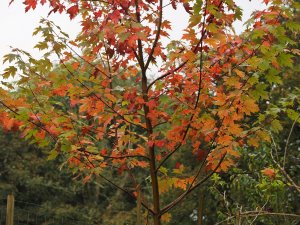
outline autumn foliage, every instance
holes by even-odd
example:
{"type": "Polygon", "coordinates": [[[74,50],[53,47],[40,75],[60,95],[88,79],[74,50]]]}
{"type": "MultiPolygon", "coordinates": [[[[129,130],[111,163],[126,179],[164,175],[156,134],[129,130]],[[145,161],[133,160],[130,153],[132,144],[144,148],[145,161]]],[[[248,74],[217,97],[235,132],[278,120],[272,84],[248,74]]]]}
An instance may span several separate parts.
{"type": "MultiPolygon", "coordinates": [[[[70,40],[63,30],[44,18],[34,32],[43,38],[35,47],[44,52],[44,58],[36,59],[23,50],[13,49],[12,53],[5,56],[4,61],[13,64],[5,70],[3,77],[8,78],[17,74],[19,78],[15,85],[7,82],[5,88],[1,89],[1,123],[6,130],[19,128],[24,138],[32,140],[42,146],[54,146],[48,158],[54,158],[60,154],[65,155],[70,166],[78,169],[79,173],[88,173],[85,181],[95,176],[103,177],[103,171],[115,169],[116,174],[129,173],[132,178],[132,186],[136,191],[131,191],[107,180],[111,184],[135,198],[152,215],[154,224],[160,224],[162,216],[184,199],[187,195],[206,181],[215,172],[224,172],[238,160],[241,147],[258,147],[260,143],[271,140],[262,125],[270,122],[276,130],[277,122],[263,120],[259,102],[268,100],[268,89],[279,81],[281,68],[292,66],[294,56],[288,49],[294,44],[285,34],[295,29],[294,23],[281,24],[282,19],[287,19],[294,13],[287,5],[292,5],[294,1],[264,1],[267,9],[255,12],[243,35],[236,35],[232,26],[234,21],[241,19],[242,12],[233,0],[213,0],[201,1],[173,0],[169,2],[161,0],[118,0],[96,1],[24,0],[25,11],[34,10],[38,4],[49,4],[49,13],[68,13],[71,19],[80,17],[82,30],[75,40],[70,40]],[[165,7],[172,7],[174,11],[183,7],[189,15],[189,22],[180,40],[168,40],[173,25],[164,14],[165,7]],[[173,190],[182,191],[172,202],[163,202],[160,197],[173,190]],[[186,170],[187,165],[181,160],[182,155],[190,155],[194,169],[186,170]],[[151,196],[145,196],[140,188],[147,185],[151,185],[151,196]],[[137,170],[143,172],[144,179],[134,179],[137,170]],[[59,60],[58,64],[51,63],[50,59],[54,54],[59,60]],[[150,184],[142,181],[150,176],[150,184]]],[[[273,176],[273,171],[265,170],[266,176],[273,176]]],[[[168,221],[169,215],[162,218],[168,221]]]]}

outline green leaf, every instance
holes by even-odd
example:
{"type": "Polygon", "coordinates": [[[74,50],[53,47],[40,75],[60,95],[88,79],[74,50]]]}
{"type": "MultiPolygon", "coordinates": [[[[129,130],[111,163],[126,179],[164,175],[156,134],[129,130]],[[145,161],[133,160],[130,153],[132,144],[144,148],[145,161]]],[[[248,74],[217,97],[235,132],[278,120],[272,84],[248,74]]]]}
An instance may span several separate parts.
{"type": "Polygon", "coordinates": [[[167,175],[168,171],[168,169],[162,166],[159,168],[159,171],[165,175],[167,175]]]}
{"type": "Polygon", "coordinates": [[[40,50],[43,50],[48,48],[48,46],[47,42],[41,41],[42,42],[37,42],[39,43],[35,45],[34,48],[36,48],[40,50]]]}
{"type": "Polygon", "coordinates": [[[51,151],[50,150],[49,156],[48,154],[47,160],[54,160],[56,157],[57,159],[58,153],[55,149],[51,151]]]}
{"type": "Polygon", "coordinates": [[[124,33],[120,33],[119,36],[120,41],[123,42],[127,39],[128,39],[128,38],[130,35],[131,34],[126,32],[124,33]]]}
{"type": "Polygon", "coordinates": [[[268,92],[264,90],[269,86],[263,83],[260,83],[255,86],[255,91],[254,89],[251,93],[256,100],[259,100],[260,98],[263,99],[268,99],[268,92]]]}
{"type": "Polygon", "coordinates": [[[218,7],[212,4],[208,4],[207,9],[208,12],[217,17],[217,14],[219,14],[219,9],[217,8],[218,7]]]}
{"type": "Polygon", "coordinates": [[[202,0],[198,0],[198,2],[197,0],[193,7],[194,16],[195,15],[199,15],[200,12],[202,8],[203,2],[202,0]]]}
{"type": "Polygon", "coordinates": [[[215,23],[211,23],[207,26],[207,30],[210,32],[216,33],[218,30],[218,28],[216,24],[215,23]]]}
{"type": "Polygon", "coordinates": [[[192,15],[189,20],[189,26],[192,27],[193,27],[199,24],[201,20],[202,16],[203,15],[194,14],[196,15],[192,15]]]}
{"type": "Polygon", "coordinates": [[[238,20],[242,21],[242,17],[243,13],[241,8],[239,7],[238,6],[235,10],[234,18],[238,20]]]}
{"type": "Polygon", "coordinates": [[[279,72],[279,71],[274,68],[270,68],[268,72],[265,76],[266,80],[271,84],[273,83],[277,84],[281,84],[282,82],[282,80],[280,76],[278,76],[279,72]]]}
{"type": "Polygon", "coordinates": [[[97,147],[93,146],[87,146],[87,151],[91,153],[95,153],[98,154],[99,153],[99,149],[97,147]]]}
{"type": "Polygon", "coordinates": [[[71,143],[66,140],[64,140],[61,144],[61,151],[64,152],[68,152],[71,148],[71,143]]]}
{"type": "Polygon", "coordinates": [[[271,122],[271,127],[272,131],[276,132],[274,133],[279,133],[279,130],[280,132],[283,128],[279,120],[276,119],[271,122]]]}
{"type": "Polygon", "coordinates": [[[13,66],[9,66],[9,67],[5,69],[3,75],[1,76],[5,79],[6,79],[12,76],[13,78],[16,74],[17,70],[17,68],[13,66]]]}
{"type": "Polygon", "coordinates": [[[136,32],[137,37],[142,40],[143,40],[147,39],[147,35],[143,32],[136,32]]]}
{"type": "Polygon", "coordinates": [[[35,28],[33,33],[31,34],[34,36],[35,36],[42,31],[42,27],[40,26],[39,26],[35,28]]]}
{"type": "Polygon", "coordinates": [[[255,39],[261,38],[265,35],[265,31],[261,29],[260,30],[256,29],[257,30],[254,30],[252,34],[252,38],[255,39]]]}
{"type": "Polygon", "coordinates": [[[256,74],[254,74],[249,78],[248,82],[252,85],[253,85],[259,82],[258,74],[254,73],[256,74]]]}
{"type": "Polygon", "coordinates": [[[18,56],[17,54],[9,53],[11,54],[4,55],[3,59],[3,63],[7,62],[8,61],[10,63],[15,60],[18,56]]]}
{"type": "Polygon", "coordinates": [[[286,23],[286,27],[290,30],[294,32],[300,31],[300,26],[299,22],[293,21],[287,21],[286,23]]]}
{"type": "Polygon", "coordinates": [[[292,121],[298,120],[298,123],[299,122],[298,118],[299,120],[299,117],[300,114],[299,113],[292,109],[287,109],[286,113],[287,111],[287,116],[292,120],[294,120],[292,121]]]}
{"type": "Polygon", "coordinates": [[[292,59],[293,55],[286,53],[281,53],[278,57],[278,61],[282,67],[283,66],[284,66],[292,68],[293,64],[293,60],[292,59]]]}
{"type": "Polygon", "coordinates": [[[259,64],[258,66],[260,70],[265,71],[270,68],[270,64],[269,60],[264,60],[262,59],[259,64]]]}

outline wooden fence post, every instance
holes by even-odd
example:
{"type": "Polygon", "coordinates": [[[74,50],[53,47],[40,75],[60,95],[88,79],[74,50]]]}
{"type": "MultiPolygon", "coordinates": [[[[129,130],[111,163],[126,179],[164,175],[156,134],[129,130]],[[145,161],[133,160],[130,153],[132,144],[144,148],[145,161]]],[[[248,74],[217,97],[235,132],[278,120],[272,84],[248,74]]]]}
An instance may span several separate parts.
{"type": "Polygon", "coordinates": [[[138,185],[136,190],[137,192],[137,223],[135,224],[139,225],[142,225],[142,221],[141,208],[141,187],[142,186],[138,185]]]}
{"type": "Polygon", "coordinates": [[[7,196],[7,203],[6,220],[6,225],[13,225],[14,221],[14,195],[11,194],[7,196]]]}
{"type": "Polygon", "coordinates": [[[236,213],[236,219],[235,224],[238,225],[242,225],[242,221],[241,212],[240,211],[236,213]]]}

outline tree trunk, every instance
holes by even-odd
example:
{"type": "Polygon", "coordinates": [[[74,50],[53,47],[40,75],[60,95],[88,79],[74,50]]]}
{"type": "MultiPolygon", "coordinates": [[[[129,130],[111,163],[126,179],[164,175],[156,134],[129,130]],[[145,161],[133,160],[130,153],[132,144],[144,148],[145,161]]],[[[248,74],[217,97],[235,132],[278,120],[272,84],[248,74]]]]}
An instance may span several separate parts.
{"type": "Polygon", "coordinates": [[[198,211],[198,224],[196,225],[203,225],[203,219],[204,203],[204,198],[205,200],[204,191],[202,187],[200,190],[199,196],[198,211]]]}
{"type": "Polygon", "coordinates": [[[153,217],[154,223],[152,224],[157,225],[161,225],[161,220],[160,219],[161,217],[157,215],[154,215],[153,217]]]}
{"type": "Polygon", "coordinates": [[[137,225],[142,225],[142,221],[141,216],[142,218],[141,213],[141,189],[140,185],[138,185],[137,190],[137,225]]]}

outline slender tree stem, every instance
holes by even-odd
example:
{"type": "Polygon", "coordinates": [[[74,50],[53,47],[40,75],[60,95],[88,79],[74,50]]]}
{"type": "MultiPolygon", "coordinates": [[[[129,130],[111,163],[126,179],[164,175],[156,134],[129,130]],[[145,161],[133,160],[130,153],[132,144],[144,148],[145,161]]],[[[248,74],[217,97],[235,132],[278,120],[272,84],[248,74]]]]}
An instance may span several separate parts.
{"type": "MultiPolygon", "coordinates": [[[[162,15],[162,8],[163,0],[160,0],[160,8],[158,28],[158,32],[154,41],[151,52],[147,61],[145,65],[143,53],[143,47],[142,40],[138,39],[138,52],[136,53],[136,57],[139,63],[140,69],[141,67],[142,78],[141,80],[142,92],[144,103],[143,107],[144,115],[143,115],[146,125],[148,140],[150,140],[153,133],[153,126],[151,121],[148,116],[149,114],[149,107],[147,104],[149,100],[147,85],[148,79],[147,81],[147,76],[146,72],[148,67],[155,48],[159,39],[159,35],[161,27],[162,15]]],[[[158,181],[156,166],[155,146],[151,144],[148,148],[150,172],[152,190],[153,212],[153,219],[154,225],[162,225],[160,220],[161,216],[160,211],[160,199],[158,181]]],[[[135,0],[136,12],[136,18],[139,24],[141,22],[139,7],[139,0],[135,0]]]]}

